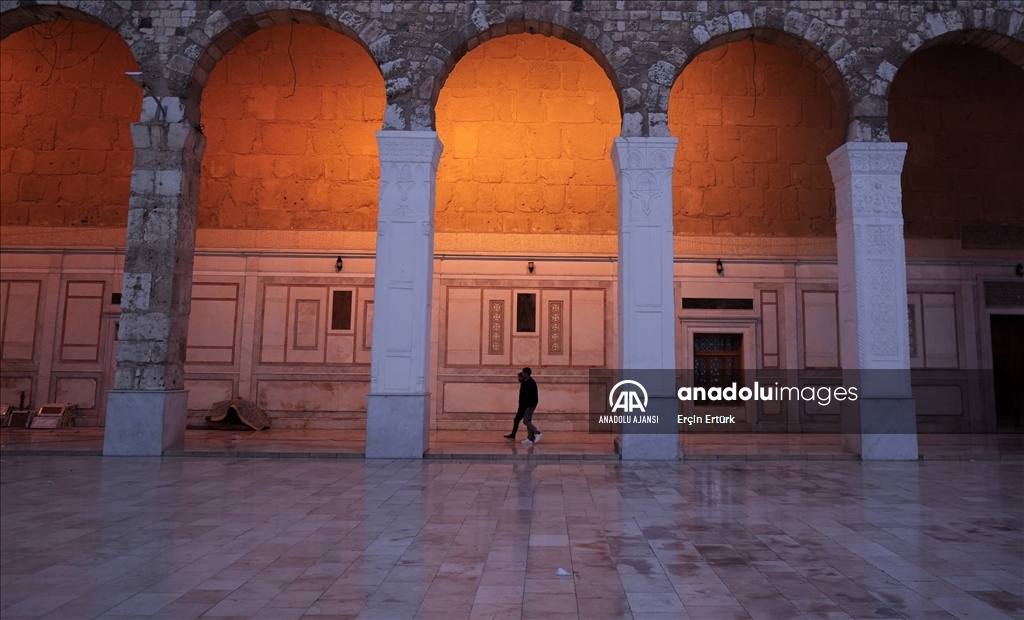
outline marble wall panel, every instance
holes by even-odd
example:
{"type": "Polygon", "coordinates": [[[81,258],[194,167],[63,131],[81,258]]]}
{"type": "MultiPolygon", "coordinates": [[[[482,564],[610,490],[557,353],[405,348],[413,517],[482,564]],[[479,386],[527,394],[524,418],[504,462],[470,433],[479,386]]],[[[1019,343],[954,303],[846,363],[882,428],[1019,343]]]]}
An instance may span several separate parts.
{"type": "Polygon", "coordinates": [[[0,358],[4,361],[28,361],[34,359],[37,312],[41,282],[37,281],[15,281],[0,282],[0,336],[0,358]]]}
{"type": "MultiPolygon", "coordinates": [[[[497,413],[508,412],[513,415],[518,405],[518,395],[519,385],[511,378],[502,383],[462,382],[445,382],[443,386],[443,410],[448,413],[497,413]]],[[[571,413],[586,414],[589,410],[589,386],[585,384],[557,384],[545,382],[544,373],[535,370],[534,377],[538,384],[539,402],[537,411],[539,416],[546,412],[571,413]]]]}
{"type": "MultiPolygon", "coordinates": [[[[481,327],[481,290],[476,288],[453,288],[448,289],[446,328],[446,366],[477,365],[481,363],[481,342],[482,338],[481,327]]],[[[495,303],[488,299],[486,309],[488,313],[486,324],[483,329],[485,340],[484,349],[489,353],[494,352],[494,342],[490,341],[492,326],[491,314],[495,303]]],[[[502,353],[503,340],[498,332],[497,353],[502,353]]],[[[500,306],[497,319],[499,328],[503,317],[500,306]]],[[[496,302],[500,305],[504,302],[496,302]]]]}
{"type": "Polygon", "coordinates": [[[101,316],[103,306],[104,282],[84,282],[68,281],[66,287],[65,306],[61,334],[60,362],[95,362],[99,360],[101,316]]]}
{"type": "Polygon", "coordinates": [[[188,363],[215,364],[233,364],[235,360],[236,339],[238,315],[238,284],[217,284],[197,283],[193,285],[192,306],[189,325],[187,359],[188,363]]]}
{"type": "Polygon", "coordinates": [[[923,293],[921,297],[923,332],[923,353],[925,368],[959,368],[957,329],[956,299],[954,293],[923,293]]]}
{"type": "Polygon", "coordinates": [[[259,406],[269,411],[366,411],[367,397],[369,386],[369,381],[302,380],[259,379],[257,382],[256,401],[259,406]]]}
{"type": "Polygon", "coordinates": [[[606,304],[605,291],[601,289],[574,289],[571,294],[570,323],[569,327],[571,359],[574,366],[604,366],[606,362],[606,304]]]}
{"type": "Polygon", "coordinates": [[[802,295],[804,348],[804,368],[839,368],[838,311],[838,293],[834,291],[813,291],[805,290],[802,295]]]}

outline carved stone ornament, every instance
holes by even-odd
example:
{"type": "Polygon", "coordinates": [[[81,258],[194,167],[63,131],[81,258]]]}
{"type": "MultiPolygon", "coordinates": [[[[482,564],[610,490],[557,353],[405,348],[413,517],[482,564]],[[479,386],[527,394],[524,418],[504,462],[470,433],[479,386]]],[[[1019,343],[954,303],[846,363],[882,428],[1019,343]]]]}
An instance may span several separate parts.
{"type": "Polygon", "coordinates": [[[871,354],[889,357],[897,355],[897,330],[898,324],[896,320],[896,284],[895,261],[890,259],[868,260],[867,278],[869,293],[866,302],[869,308],[871,343],[871,354]]]}

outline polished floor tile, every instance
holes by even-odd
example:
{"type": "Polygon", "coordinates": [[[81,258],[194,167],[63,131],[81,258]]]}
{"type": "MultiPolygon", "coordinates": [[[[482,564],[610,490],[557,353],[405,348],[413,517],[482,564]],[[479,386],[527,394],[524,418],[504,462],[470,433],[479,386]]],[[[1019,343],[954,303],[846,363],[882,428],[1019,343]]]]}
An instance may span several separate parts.
{"type": "MultiPolygon", "coordinates": [[[[184,447],[173,456],[363,458],[365,446],[365,430],[273,429],[257,432],[188,429],[184,447]]],[[[438,431],[430,431],[427,459],[618,460],[611,434],[561,431],[548,431],[541,442],[529,447],[505,439],[499,431],[438,431]]],[[[836,434],[815,434],[739,433],[727,434],[699,433],[679,435],[680,453],[683,460],[858,460],[858,456],[841,448],[841,436],[836,434]]],[[[921,460],[1024,460],[1024,434],[919,434],[918,439],[921,460]]],[[[0,454],[30,454],[40,456],[75,455],[101,455],[103,445],[103,428],[31,429],[2,428],[0,432],[0,454]]]]}
{"type": "Polygon", "coordinates": [[[356,458],[103,458],[87,456],[23,456],[5,452],[0,463],[0,618],[294,619],[305,618],[637,618],[1023,618],[1024,609],[1024,469],[1019,461],[876,463],[836,460],[651,462],[466,459],[370,461],[356,458]]]}

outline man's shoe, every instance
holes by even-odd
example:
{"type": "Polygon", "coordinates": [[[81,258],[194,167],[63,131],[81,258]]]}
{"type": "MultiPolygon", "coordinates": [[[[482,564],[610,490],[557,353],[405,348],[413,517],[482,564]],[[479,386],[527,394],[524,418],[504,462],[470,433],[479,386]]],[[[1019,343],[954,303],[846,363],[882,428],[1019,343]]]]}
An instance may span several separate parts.
{"type": "Polygon", "coordinates": [[[516,439],[515,435],[514,435],[511,434],[503,436],[503,437],[508,440],[513,441],[516,439]]]}
{"type": "Polygon", "coordinates": [[[523,440],[521,443],[526,446],[532,446],[534,442],[529,439],[525,439],[527,440],[523,440]]]}
{"type": "Polygon", "coordinates": [[[534,438],[533,441],[533,443],[538,443],[541,439],[543,435],[543,434],[538,432],[534,438]]]}

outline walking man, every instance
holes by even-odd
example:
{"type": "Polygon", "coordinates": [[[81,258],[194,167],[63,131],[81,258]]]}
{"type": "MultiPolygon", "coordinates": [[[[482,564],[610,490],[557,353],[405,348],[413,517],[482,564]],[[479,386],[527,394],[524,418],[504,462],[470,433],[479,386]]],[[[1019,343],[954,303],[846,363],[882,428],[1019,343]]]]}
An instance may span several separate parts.
{"type": "Polygon", "coordinates": [[[520,384],[518,410],[514,420],[512,432],[504,437],[509,440],[515,440],[520,421],[526,426],[528,433],[528,438],[521,443],[528,446],[540,441],[542,435],[532,423],[532,416],[539,401],[537,385],[532,378],[532,368],[526,367],[517,375],[520,384]]]}

